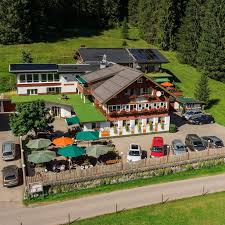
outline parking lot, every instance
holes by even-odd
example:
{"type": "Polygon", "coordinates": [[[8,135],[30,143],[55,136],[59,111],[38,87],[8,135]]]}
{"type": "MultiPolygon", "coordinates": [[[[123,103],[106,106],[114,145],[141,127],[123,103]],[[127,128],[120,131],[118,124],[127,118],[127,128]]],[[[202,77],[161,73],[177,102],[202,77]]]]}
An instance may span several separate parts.
{"type": "MultiPolygon", "coordinates": [[[[10,188],[3,187],[2,175],[1,173],[0,180],[0,204],[2,205],[6,204],[10,202],[13,202],[13,204],[21,204],[22,199],[23,195],[23,187],[24,186],[20,185],[16,187],[10,188]]],[[[0,150],[2,154],[2,142],[5,141],[11,140],[16,141],[17,145],[19,140],[15,138],[11,132],[9,131],[8,122],[8,116],[7,114],[4,114],[0,115],[0,150]]],[[[0,160],[0,170],[2,170],[4,166],[11,165],[16,165],[19,167],[21,167],[21,165],[19,157],[19,150],[18,152],[17,159],[15,160],[6,162],[1,159],[0,160]]],[[[1,153],[0,156],[2,157],[1,153]]]]}
{"type": "Polygon", "coordinates": [[[121,153],[122,151],[125,155],[127,153],[128,147],[130,143],[136,143],[140,145],[141,145],[142,149],[148,151],[150,150],[151,143],[154,136],[159,136],[163,137],[165,144],[171,145],[172,140],[176,139],[180,139],[184,142],[185,142],[185,138],[187,134],[196,134],[200,136],[212,136],[210,135],[216,136],[222,139],[225,144],[225,127],[222,126],[215,123],[216,124],[198,125],[194,125],[184,124],[178,128],[179,130],[178,132],[174,133],[168,133],[154,134],[142,135],[125,137],[117,138],[113,138],[113,141],[116,146],[116,149],[121,153]]]}

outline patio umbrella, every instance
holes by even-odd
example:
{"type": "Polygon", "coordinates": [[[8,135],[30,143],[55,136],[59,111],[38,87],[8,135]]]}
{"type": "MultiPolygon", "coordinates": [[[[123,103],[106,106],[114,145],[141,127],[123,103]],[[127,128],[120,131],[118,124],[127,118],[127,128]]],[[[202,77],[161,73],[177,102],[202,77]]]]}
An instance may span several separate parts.
{"type": "Polygon", "coordinates": [[[63,137],[58,138],[54,139],[52,143],[57,146],[60,147],[61,147],[73,144],[73,142],[74,142],[72,138],[66,137],[63,136],[63,137]]]}
{"type": "Polygon", "coordinates": [[[31,140],[29,141],[26,146],[31,149],[40,149],[47,148],[51,143],[52,142],[48,139],[47,139],[39,138],[41,139],[37,139],[31,140]]]}
{"type": "Polygon", "coordinates": [[[76,140],[85,141],[98,140],[99,138],[99,132],[97,131],[84,131],[82,132],[78,132],[76,136],[76,140]]]}
{"type": "Polygon", "coordinates": [[[109,151],[113,151],[113,148],[111,147],[106,146],[102,145],[92,145],[94,146],[90,146],[86,148],[86,153],[89,157],[90,156],[97,158],[101,155],[103,155],[109,152],[109,151]]]}
{"type": "Polygon", "coordinates": [[[62,156],[70,158],[75,157],[77,157],[85,154],[85,152],[84,148],[79,147],[75,145],[69,145],[71,146],[67,146],[58,150],[58,154],[62,156]]]}
{"type": "Polygon", "coordinates": [[[44,151],[38,151],[31,153],[33,154],[28,155],[28,161],[31,162],[35,163],[36,164],[44,163],[48,162],[52,160],[56,157],[56,153],[52,151],[46,150],[44,151]]]}
{"type": "Polygon", "coordinates": [[[171,87],[175,85],[169,82],[164,82],[162,83],[161,84],[161,85],[167,87],[171,87]]]}

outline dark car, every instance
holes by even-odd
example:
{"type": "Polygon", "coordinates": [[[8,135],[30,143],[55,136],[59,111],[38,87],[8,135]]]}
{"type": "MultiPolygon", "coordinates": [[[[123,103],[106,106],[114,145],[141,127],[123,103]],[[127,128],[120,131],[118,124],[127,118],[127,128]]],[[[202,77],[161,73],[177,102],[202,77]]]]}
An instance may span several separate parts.
{"type": "Polygon", "coordinates": [[[3,186],[7,187],[11,187],[15,186],[19,184],[19,170],[17,166],[15,165],[11,165],[7,166],[2,169],[3,181],[3,186]]]}
{"type": "Polygon", "coordinates": [[[192,117],[188,120],[190,124],[200,125],[203,124],[211,124],[215,122],[214,118],[210,115],[200,115],[202,116],[192,117]]]}
{"type": "Polygon", "coordinates": [[[223,141],[219,138],[215,136],[203,136],[201,137],[205,146],[211,148],[220,148],[224,147],[223,141]]]}
{"type": "Polygon", "coordinates": [[[186,137],[185,141],[185,145],[192,151],[202,151],[206,149],[206,148],[202,140],[198,135],[194,134],[188,134],[186,137]]]}

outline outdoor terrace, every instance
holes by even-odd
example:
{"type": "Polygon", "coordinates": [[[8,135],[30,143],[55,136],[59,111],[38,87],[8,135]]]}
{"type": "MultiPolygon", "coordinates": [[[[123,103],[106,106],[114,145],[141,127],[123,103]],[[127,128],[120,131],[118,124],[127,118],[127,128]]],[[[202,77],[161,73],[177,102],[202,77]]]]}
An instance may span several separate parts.
{"type": "Polygon", "coordinates": [[[68,99],[62,99],[62,97],[60,94],[48,95],[50,94],[46,95],[39,95],[19,96],[12,96],[12,103],[18,103],[31,102],[37,100],[43,100],[46,102],[72,106],[81,123],[93,122],[97,122],[106,121],[106,117],[94,106],[92,102],[90,102],[86,97],[85,104],[83,99],[81,99],[81,96],[77,94],[67,94],[68,99]]]}

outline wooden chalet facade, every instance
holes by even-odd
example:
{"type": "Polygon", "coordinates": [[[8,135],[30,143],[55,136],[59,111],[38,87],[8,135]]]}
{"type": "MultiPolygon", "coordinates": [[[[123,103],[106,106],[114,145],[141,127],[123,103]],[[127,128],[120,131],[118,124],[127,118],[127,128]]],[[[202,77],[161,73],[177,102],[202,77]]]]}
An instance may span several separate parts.
{"type": "Polygon", "coordinates": [[[100,137],[117,136],[134,134],[169,131],[170,122],[169,109],[170,93],[146,76],[140,71],[127,67],[121,66],[116,64],[106,68],[83,76],[83,82],[78,83],[77,87],[81,95],[88,95],[93,101],[96,107],[104,114],[107,119],[107,122],[102,122],[85,124],[84,129],[89,130],[95,129],[100,131],[100,137]]]}

